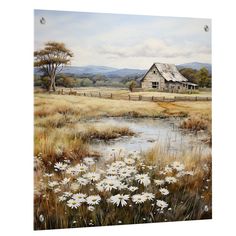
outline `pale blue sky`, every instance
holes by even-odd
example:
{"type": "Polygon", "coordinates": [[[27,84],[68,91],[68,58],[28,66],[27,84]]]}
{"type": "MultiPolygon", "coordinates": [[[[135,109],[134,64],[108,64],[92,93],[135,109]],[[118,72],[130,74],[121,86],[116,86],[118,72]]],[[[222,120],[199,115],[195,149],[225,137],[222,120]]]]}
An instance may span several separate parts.
{"type": "Polygon", "coordinates": [[[74,52],[74,57],[71,64],[76,66],[95,65],[111,66],[118,68],[135,68],[146,69],[150,67],[153,62],[162,62],[178,64],[190,62],[202,62],[211,63],[211,20],[209,19],[186,18],[168,17],[129,15],[116,14],[94,13],[70,12],[42,10],[35,10],[35,49],[41,49],[44,43],[51,40],[63,42],[74,52]],[[46,24],[40,24],[40,17],[46,18],[46,24]],[[210,32],[204,32],[204,25],[210,26],[210,32]]]}

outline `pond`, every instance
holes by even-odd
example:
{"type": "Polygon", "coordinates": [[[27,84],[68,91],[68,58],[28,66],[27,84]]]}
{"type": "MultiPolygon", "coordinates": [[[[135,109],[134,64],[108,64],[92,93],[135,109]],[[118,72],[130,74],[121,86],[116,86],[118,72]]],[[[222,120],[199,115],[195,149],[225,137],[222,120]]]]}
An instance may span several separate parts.
{"type": "Polygon", "coordinates": [[[115,149],[124,149],[128,151],[144,152],[151,149],[153,147],[158,144],[165,148],[166,150],[172,154],[176,154],[188,151],[197,151],[206,154],[211,153],[211,148],[201,140],[205,139],[207,136],[207,132],[202,131],[195,133],[179,129],[179,125],[182,120],[181,118],[170,118],[166,119],[154,118],[118,118],[110,117],[96,120],[91,120],[87,122],[98,126],[103,124],[118,127],[127,127],[136,133],[134,136],[125,136],[105,142],[100,140],[94,140],[91,146],[92,149],[101,153],[105,155],[115,149]]]}

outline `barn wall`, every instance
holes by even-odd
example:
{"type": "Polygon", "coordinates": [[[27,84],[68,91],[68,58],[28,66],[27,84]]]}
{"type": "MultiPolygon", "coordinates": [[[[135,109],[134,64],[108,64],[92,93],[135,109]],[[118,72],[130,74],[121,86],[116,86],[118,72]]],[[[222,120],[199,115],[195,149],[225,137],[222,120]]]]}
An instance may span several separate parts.
{"type": "Polygon", "coordinates": [[[145,76],[142,82],[141,83],[141,87],[145,89],[152,89],[152,82],[159,82],[159,88],[156,89],[163,90],[165,89],[165,80],[160,74],[156,68],[154,64],[145,76]]]}
{"type": "Polygon", "coordinates": [[[172,92],[182,92],[186,91],[186,87],[184,87],[182,83],[176,82],[166,82],[166,90],[172,92]]]}

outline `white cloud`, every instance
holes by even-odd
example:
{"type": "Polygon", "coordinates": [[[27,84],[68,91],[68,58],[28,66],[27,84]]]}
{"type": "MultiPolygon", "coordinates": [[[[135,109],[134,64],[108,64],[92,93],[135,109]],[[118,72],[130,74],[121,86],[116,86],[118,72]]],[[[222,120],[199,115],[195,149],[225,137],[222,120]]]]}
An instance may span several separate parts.
{"type": "Polygon", "coordinates": [[[75,56],[72,61],[72,65],[105,65],[120,68],[124,67],[137,68],[148,68],[152,62],[158,61],[177,64],[194,61],[205,62],[211,62],[211,33],[204,32],[203,27],[206,23],[210,26],[210,20],[206,19],[199,19],[164,17],[152,17],[120,15],[102,14],[88,14],[74,13],[71,15],[68,13],[60,13],[54,14],[48,11],[46,16],[47,20],[47,24],[43,26],[39,24],[38,18],[41,16],[41,12],[36,16],[35,27],[35,49],[41,48],[45,42],[51,40],[62,41],[73,51],[75,56]]]}

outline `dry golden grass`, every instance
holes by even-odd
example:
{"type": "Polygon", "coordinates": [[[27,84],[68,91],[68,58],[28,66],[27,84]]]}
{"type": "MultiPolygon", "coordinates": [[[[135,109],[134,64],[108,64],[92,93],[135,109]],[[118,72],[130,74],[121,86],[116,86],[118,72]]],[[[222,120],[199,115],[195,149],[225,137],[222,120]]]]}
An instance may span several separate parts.
{"type": "Polygon", "coordinates": [[[127,127],[118,127],[107,125],[102,126],[94,125],[89,125],[85,123],[79,123],[71,122],[71,119],[67,117],[60,114],[55,114],[50,116],[41,118],[37,118],[35,121],[35,132],[34,136],[35,138],[34,142],[35,146],[34,151],[34,155],[36,156],[40,155],[43,161],[46,162],[50,161],[52,162],[59,161],[62,157],[66,158],[70,160],[78,160],[87,155],[93,156],[97,156],[100,154],[91,152],[88,147],[88,143],[89,143],[95,139],[108,140],[117,138],[123,136],[131,136],[135,134],[127,127]]]}
{"type": "Polygon", "coordinates": [[[152,117],[157,117],[164,114],[168,116],[181,114],[186,113],[187,115],[191,115],[202,114],[202,115],[211,113],[211,102],[157,102],[159,103],[151,102],[137,101],[115,100],[98,98],[88,97],[84,97],[68,95],[63,95],[35,94],[35,104],[44,104],[41,106],[35,106],[35,116],[43,116],[44,114],[48,115],[58,113],[60,113],[61,108],[66,106],[70,110],[65,114],[71,114],[78,118],[92,118],[102,116],[121,116],[128,115],[152,117]]]}
{"type": "Polygon", "coordinates": [[[94,126],[88,126],[86,129],[78,134],[81,138],[82,139],[86,141],[91,141],[95,139],[98,139],[106,141],[117,138],[123,136],[130,136],[134,135],[134,132],[132,131],[127,127],[111,127],[113,126],[105,127],[100,127],[98,128],[94,126]]]}
{"type": "Polygon", "coordinates": [[[205,130],[209,129],[209,126],[211,122],[210,120],[205,118],[199,117],[195,116],[197,117],[191,117],[187,119],[186,119],[180,124],[180,128],[185,129],[191,130],[192,131],[196,131],[205,130]]]}
{"type": "Polygon", "coordinates": [[[35,127],[34,142],[34,152],[35,156],[40,155],[44,163],[59,161],[62,157],[66,158],[70,160],[78,160],[85,156],[89,154],[88,146],[80,137],[72,138],[71,134],[67,134],[64,130],[60,128],[48,129],[40,127],[35,127]]]}

